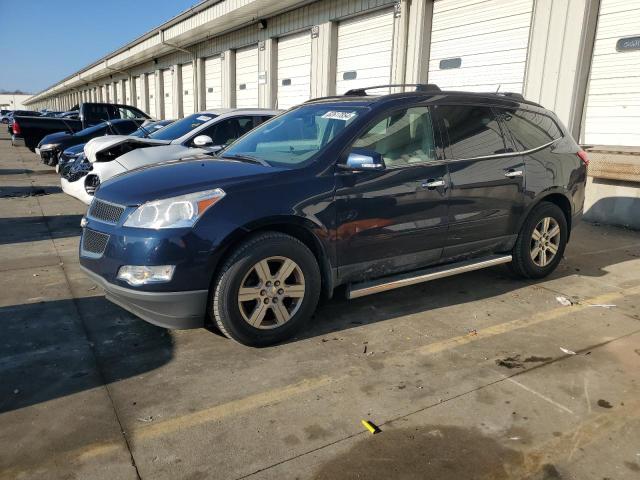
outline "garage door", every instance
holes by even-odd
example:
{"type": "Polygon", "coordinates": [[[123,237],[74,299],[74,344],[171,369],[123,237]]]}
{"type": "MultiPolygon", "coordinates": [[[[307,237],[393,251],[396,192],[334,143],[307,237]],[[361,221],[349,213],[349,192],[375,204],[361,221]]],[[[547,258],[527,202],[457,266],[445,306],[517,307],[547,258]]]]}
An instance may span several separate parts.
{"type": "Polygon", "coordinates": [[[141,76],[140,78],[139,76],[134,78],[135,86],[135,93],[136,91],[134,105],[139,108],[143,107],[142,97],[142,93],[141,76]]]}
{"type": "Polygon", "coordinates": [[[163,91],[163,95],[164,113],[163,119],[171,119],[175,118],[173,110],[173,91],[172,72],[170,69],[162,70],[163,91]]]}
{"type": "Polygon", "coordinates": [[[107,92],[106,85],[105,87],[104,85],[100,87],[101,93],[101,101],[104,102],[108,102],[107,96],[107,92]]]}
{"type": "Polygon", "coordinates": [[[533,4],[533,0],[491,0],[480,2],[465,0],[440,0],[435,2],[434,7],[428,80],[444,89],[471,91],[495,91],[499,86],[501,91],[508,91],[522,93],[533,4]]]}
{"type": "Polygon", "coordinates": [[[310,32],[304,32],[299,34],[278,39],[277,67],[277,106],[282,109],[286,109],[310,99],[311,89],[311,39],[310,32]]]}
{"type": "Polygon", "coordinates": [[[222,108],[222,75],[221,60],[219,56],[206,58],[205,61],[205,105],[206,109],[222,108]]]}
{"type": "Polygon", "coordinates": [[[185,117],[194,113],[194,104],[195,106],[194,97],[193,74],[193,65],[190,63],[181,65],[181,67],[183,113],[185,117]]]}
{"type": "Polygon", "coordinates": [[[372,14],[361,16],[342,22],[338,26],[338,40],[336,86],[336,94],[342,94],[353,88],[359,88],[391,83],[391,68],[393,37],[393,13],[389,10],[383,10],[372,14]]]}
{"type": "Polygon", "coordinates": [[[258,50],[257,46],[253,46],[237,50],[236,55],[236,106],[239,108],[258,108],[258,50]]]}
{"type": "Polygon", "coordinates": [[[115,103],[119,103],[122,104],[123,102],[122,86],[122,82],[118,81],[115,85],[115,103]]]}
{"type": "Polygon", "coordinates": [[[640,0],[602,0],[600,8],[587,97],[584,127],[582,137],[584,143],[595,145],[640,146],[640,0]]]}
{"type": "Polygon", "coordinates": [[[156,103],[156,77],[155,73],[151,73],[147,75],[147,90],[149,109],[148,114],[153,118],[157,118],[156,103]]]}
{"type": "Polygon", "coordinates": [[[114,103],[113,95],[112,90],[112,85],[110,84],[106,84],[105,87],[106,96],[105,99],[106,102],[114,103]]]}
{"type": "Polygon", "coordinates": [[[131,94],[130,81],[128,80],[124,80],[124,103],[128,105],[132,105],[131,98],[131,94]]]}

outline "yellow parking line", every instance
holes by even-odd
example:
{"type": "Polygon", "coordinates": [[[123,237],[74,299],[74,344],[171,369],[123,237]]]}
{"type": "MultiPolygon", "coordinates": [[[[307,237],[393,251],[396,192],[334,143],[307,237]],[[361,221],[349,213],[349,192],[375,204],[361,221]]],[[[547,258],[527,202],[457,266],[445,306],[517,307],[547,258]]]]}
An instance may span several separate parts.
{"type": "Polygon", "coordinates": [[[570,314],[579,312],[589,307],[589,304],[606,304],[633,294],[640,293],[640,286],[632,288],[600,295],[592,298],[586,299],[581,303],[567,307],[563,306],[522,318],[494,325],[483,329],[477,330],[477,335],[464,335],[429,344],[412,350],[422,354],[433,354],[478,341],[491,337],[559,318],[570,314]]]}
{"type": "Polygon", "coordinates": [[[280,402],[293,396],[317,389],[339,380],[328,376],[324,376],[311,379],[306,379],[300,382],[277,389],[270,390],[185,415],[138,428],[131,433],[134,440],[139,440],[157,436],[170,432],[200,425],[218,420],[222,418],[280,402]]]}

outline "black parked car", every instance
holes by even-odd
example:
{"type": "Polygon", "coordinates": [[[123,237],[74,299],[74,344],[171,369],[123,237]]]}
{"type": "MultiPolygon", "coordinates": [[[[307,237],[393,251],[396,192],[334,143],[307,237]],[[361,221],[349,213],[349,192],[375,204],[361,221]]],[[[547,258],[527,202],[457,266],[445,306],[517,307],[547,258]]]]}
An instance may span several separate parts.
{"type": "Polygon", "coordinates": [[[36,153],[40,155],[42,162],[53,167],[57,164],[59,157],[64,150],[68,148],[79,144],[83,144],[96,137],[107,135],[127,135],[137,130],[143,122],[143,120],[135,119],[118,119],[101,123],[75,133],[59,132],[47,135],[41,140],[36,149],[36,153]]]}
{"type": "Polygon", "coordinates": [[[213,159],[204,157],[132,171],[101,184],[84,220],[79,259],[86,273],[105,288],[108,298],[149,322],[172,328],[202,326],[208,315],[224,335],[248,345],[267,345],[290,337],[311,317],[321,293],[329,297],[337,286],[345,285],[349,299],[468,271],[506,263],[521,277],[540,278],[552,272],[561,260],[572,229],[583,210],[587,157],[553,113],[517,94],[489,94],[441,91],[434,85],[422,85],[414,92],[369,97],[364,89],[352,90],[344,96],[313,100],[292,109],[250,131],[213,159]]]}
{"type": "Polygon", "coordinates": [[[50,117],[32,118],[34,116],[14,114],[14,122],[18,125],[13,129],[12,144],[17,145],[23,145],[33,151],[46,135],[62,131],[69,133],[75,133],[106,121],[118,119],[140,120],[145,121],[151,119],[148,115],[135,107],[119,104],[97,103],[85,102],[71,109],[76,112],[68,116],[66,111],[61,117],[50,117]]]}
{"type": "Polygon", "coordinates": [[[22,115],[25,116],[40,117],[41,113],[40,112],[24,110],[16,110],[7,114],[8,133],[13,136],[14,132],[13,125],[14,116],[22,115]]]}

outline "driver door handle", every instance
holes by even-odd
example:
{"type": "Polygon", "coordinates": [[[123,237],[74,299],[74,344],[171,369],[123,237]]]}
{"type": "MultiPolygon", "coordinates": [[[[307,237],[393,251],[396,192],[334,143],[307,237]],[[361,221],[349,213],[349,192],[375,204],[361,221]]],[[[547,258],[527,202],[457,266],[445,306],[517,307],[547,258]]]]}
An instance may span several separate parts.
{"type": "Polygon", "coordinates": [[[429,179],[421,184],[422,188],[433,189],[437,188],[438,187],[445,186],[445,182],[444,180],[440,178],[441,179],[429,179]]]}

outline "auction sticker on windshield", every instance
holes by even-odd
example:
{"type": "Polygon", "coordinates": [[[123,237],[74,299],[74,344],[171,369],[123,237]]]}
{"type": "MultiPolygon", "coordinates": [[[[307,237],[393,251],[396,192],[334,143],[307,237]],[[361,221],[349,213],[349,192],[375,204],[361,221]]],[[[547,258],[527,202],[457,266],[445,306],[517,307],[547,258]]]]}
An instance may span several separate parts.
{"type": "Polygon", "coordinates": [[[207,116],[202,115],[204,116],[199,116],[198,115],[197,120],[203,121],[201,122],[206,122],[210,120],[212,118],[207,116]]]}
{"type": "Polygon", "coordinates": [[[355,116],[355,112],[336,111],[329,111],[322,115],[322,118],[327,119],[331,119],[347,121],[354,117],[355,116]]]}

